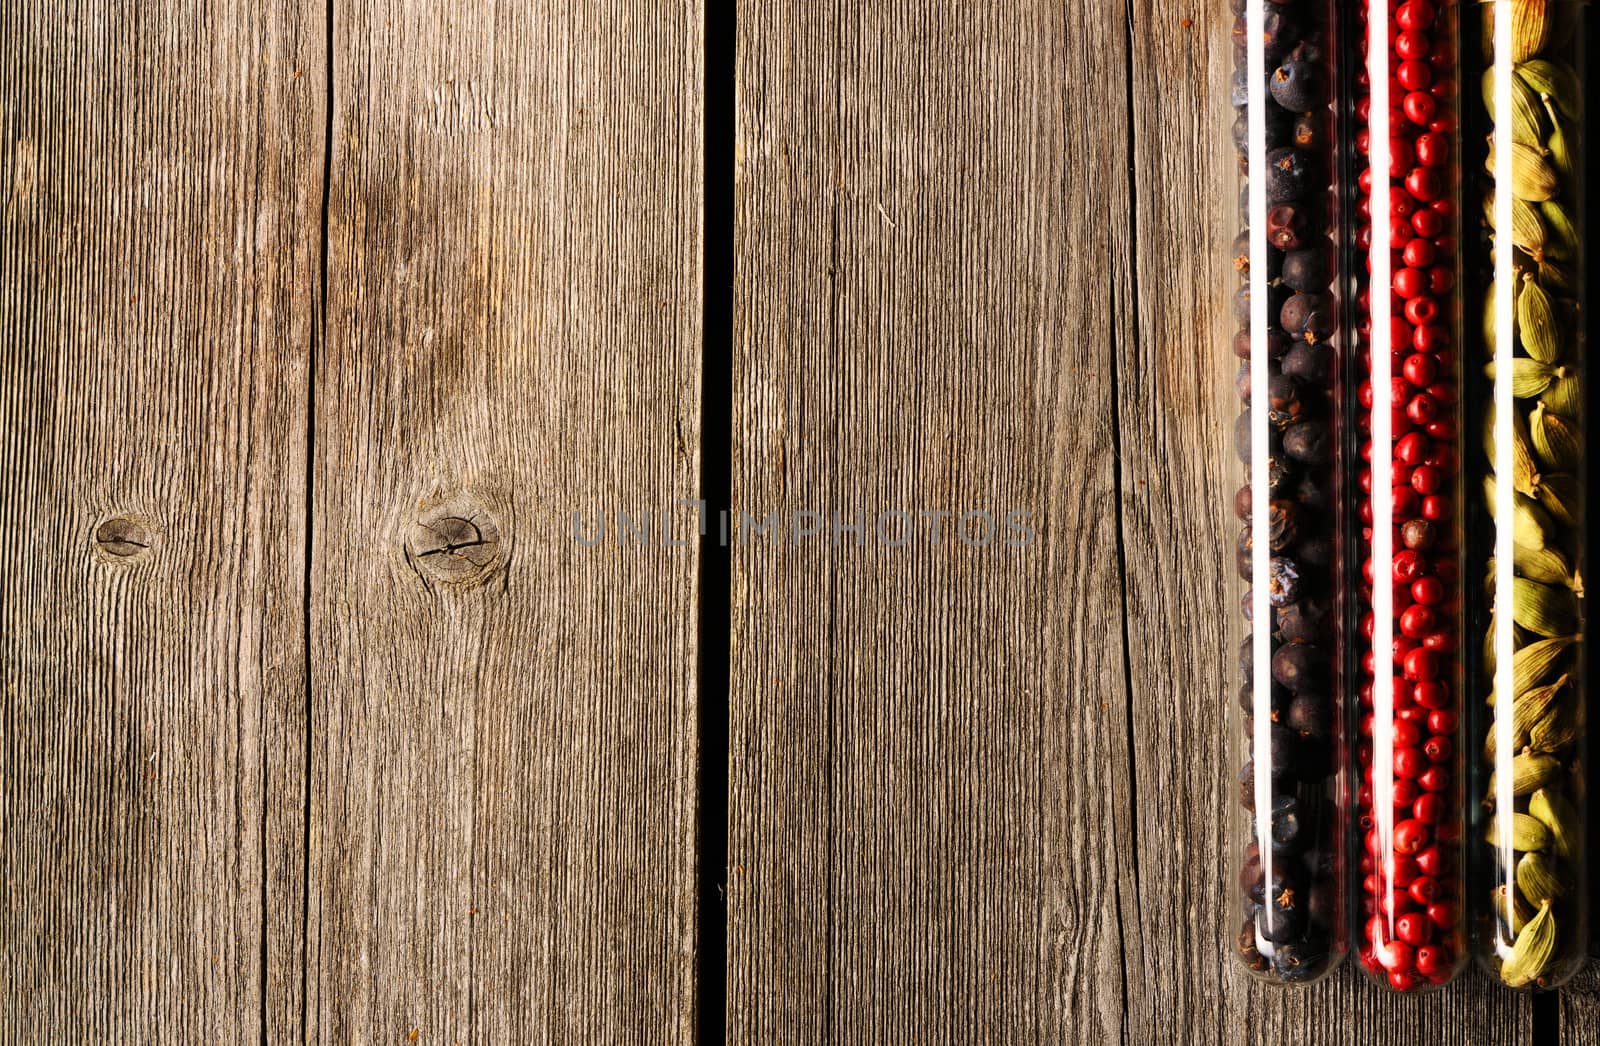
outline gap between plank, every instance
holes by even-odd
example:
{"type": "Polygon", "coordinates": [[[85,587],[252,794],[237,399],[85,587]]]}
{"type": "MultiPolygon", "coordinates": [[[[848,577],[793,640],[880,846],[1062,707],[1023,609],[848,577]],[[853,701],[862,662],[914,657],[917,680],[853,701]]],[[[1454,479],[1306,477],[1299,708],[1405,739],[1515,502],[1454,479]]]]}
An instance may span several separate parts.
{"type": "MultiPolygon", "coordinates": [[[[1134,693],[1127,607],[1129,599],[1125,524],[1120,384],[1119,380],[1120,348],[1115,333],[1111,342],[1110,374],[1114,510],[1116,529],[1116,554],[1122,596],[1121,651],[1124,676],[1129,795],[1128,809],[1138,810],[1137,791],[1138,780],[1134,693]]],[[[1134,129],[1137,123],[1134,108],[1133,28],[1134,16],[1132,0],[1126,0],[1124,28],[1125,69],[1126,173],[1129,198],[1128,212],[1128,243],[1138,244],[1136,165],[1134,129]]],[[[1120,965],[1123,1018],[1122,1039],[1126,1044],[1129,1031],[1128,928],[1124,919],[1120,869],[1115,878],[1118,918],[1121,931],[1120,965]]],[[[1140,337],[1138,314],[1139,295],[1136,254],[1130,251],[1129,261],[1131,335],[1136,352],[1140,337]]],[[[1140,876],[1138,818],[1129,818],[1130,840],[1126,851],[1130,856],[1135,887],[1131,903],[1138,905],[1140,876]]],[[[1114,270],[1111,285],[1111,317],[1117,316],[1117,288],[1114,270]]]]}
{"type": "Polygon", "coordinates": [[[309,957],[312,830],[311,803],[314,711],[313,700],[312,586],[314,555],[314,493],[318,364],[327,333],[329,266],[330,211],[333,150],[334,96],[334,0],[326,0],[324,24],[324,125],[318,285],[310,338],[307,369],[308,383],[305,464],[306,485],[303,596],[303,651],[305,674],[302,822],[303,827],[300,1015],[301,1043],[309,1043],[309,957]]]}
{"type": "Polygon", "coordinates": [[[732,341],[735,181],[736,10],[734,0],[707,0],[704,11],[702,334],[700,424],[700,468],[707,523],[699,548],[696,722],[698,738],[696,830],[695,1041],[701,1046],[726,1042],[727,941],[726,876],[728,848],[729,700],[731,645],[731,549],[720,540],[722,514],[730,510],[732,498],[733,352],[732,341]]]}

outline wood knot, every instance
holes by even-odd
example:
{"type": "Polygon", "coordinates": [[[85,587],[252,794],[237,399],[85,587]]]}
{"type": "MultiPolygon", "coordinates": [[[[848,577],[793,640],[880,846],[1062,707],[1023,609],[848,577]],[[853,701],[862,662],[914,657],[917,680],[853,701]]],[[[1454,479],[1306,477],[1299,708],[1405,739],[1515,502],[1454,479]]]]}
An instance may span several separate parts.
{"type": "Polygon", "coordinates": [[[106,561],[119,564],[131,563],[149,555],[156,537],[154,528],[145,520],[131,516],[114,516],[101,522],[96,528],[94,534],[94,548],[106,561]]]}
{"type": "Polygon", "coordinates": [[[504,551],[497,522],[477,503],[456,499],[425,511],[413,523],[406,548],[408,562],[425,576],[455,585],[470,585],[482,583],[503,567],[504,551]]]}

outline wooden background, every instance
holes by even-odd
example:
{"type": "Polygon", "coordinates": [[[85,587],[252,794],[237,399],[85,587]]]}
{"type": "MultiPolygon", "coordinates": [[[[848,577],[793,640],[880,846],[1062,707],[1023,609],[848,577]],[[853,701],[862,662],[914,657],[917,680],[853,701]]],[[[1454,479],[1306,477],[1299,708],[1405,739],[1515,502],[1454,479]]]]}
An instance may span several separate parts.
{"type": "Polygon", "coordinates": [[[1425,1000],[1393,999],[1348,966],[1314,990],[1251,987],[1226,959],[1228,780],[1231,367],[1218,345],[1232,181],[1223,98],[1231,62],[1222,5],[740,1],[736,16],[692,2],[573,0],[116,0],[81,6],[22,0],[0,11],[0,356],[4,379],[4,744],[0,746],[0,1041],[455,1043],[664,1041],[807,1042],[1522,1042],[1539,1029],[1574,1045],[1600,1040],[1600,976],[1538,1001],[1491,990],[1475,975],[1425,1000]],[[760,542],[732,550],[730,592],[704,588],[706,547],[581,547],[570,514],[661,512],[703,490],[705,461],[724,461],[735,511],[1028,510],[1039,536],[1032,548],[760,542]],[[707,214],[732,212],[732,330],[705,331],[707,214]],[[726,918],[696,903],[725,829],[726,918]],[[731,141],[710,140],[705,108],[736,88],[731,141]],[[705,634],[701,596],[727,600],[725,634],[705,634]],[[726,795],[701,796],[696,775],[726,766],[726,795]],[[703,747],[702,725],[725,714],[726,752],[703,747]]]}

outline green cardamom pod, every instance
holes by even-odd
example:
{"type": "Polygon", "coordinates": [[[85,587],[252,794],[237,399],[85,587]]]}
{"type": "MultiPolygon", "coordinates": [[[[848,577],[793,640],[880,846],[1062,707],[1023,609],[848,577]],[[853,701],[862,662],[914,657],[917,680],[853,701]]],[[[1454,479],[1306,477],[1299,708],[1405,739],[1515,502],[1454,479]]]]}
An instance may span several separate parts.
{"type": "Polygon", "coordinates": [[[1551,836],[1547,827],[1540,821],[1527,814],[1513,813],[1509,821],[1499,817],[1491,817],[1488,822],[1485,837],[1488,844],[1499,849],[1509,848],[1518,852],[1534,852],[1543,851],[1551,845],[1551,836]]]}
{"type": "MultiPolygon", "coordinates": [[[[1557,376],[1557,369],[1538,360],[1525,357],[1515,357],[1512,362],[1512,393],[1515,398],[1524,399],[1539,397],[1551,384],[1557,376]]],[[[1497,364],[1492,361],[1485,365],[1484,372],[1493,381],[1496,375],[1497,364]]]]}
{"type": "MultiPolygon", "coordinates": [[[[1511,728],[1513,737],[1512,751],[1519,751],[1527,746],[1532,727],[1543,718],[1566,686],[1569,678],[1565,673],[1555,683],[1532,688],[1514,699],[1511,728]]],[[[1497,724],[1491,724],[1484,746],[1485,761],[1492,762],[1497,754],[1497,724]]]]}
{"type": "Polygon", "coordinates": [[[1513,217],[1512,230],[1514,245],[1527,253],[1537,262],[1543,260],[1545,256],[1547,237],[1540,211],[1534,205],[1523,200],[1514,198],[1512,212],[1513,217]]]}
{"type": "Polygon", "coordinates": [[[1502,982],[1512,988],[1524,987],[1538,979],[1554,958],[1557,941],[1557,931],[1549,900],[1543,900],[1534,916],[1519,931],[1509,954],[1501,965],[1499,973],[1502,982]]]}
{"type": "Polygon", "coordinates": [[[1536,361],[1553,366],[1559,362],[1561,355],[1559,332],[1553,302],[1530,274],[1524,278],[1524,287],[1517,297],[1516,314],[1519,335],[1523,346],[1536,361]]]}
{"type": "Polygon", "coordinates": [[[1564,265],[1553,264],[1547,257],[1543,262],[1538,262],[1537,277],[1542,285],[1550,292],[1568,297],[1575,297],[1575,285],[1568,268],[1564,265]]]}
{"type": "MultiPolygon", "coordinates": [[[[1487,629],[1485,633],[1482,656],[1484,670],[1491,675],[1494,673],[1497,661],[1495,643],[1497,615],[1491,612],[1487,629]]],[[[1488,703],[1493,705],[1494,699],[1492,693],[1488,703]]],[[[1492,596],[1492,584],[1488,588],[1492,596]]],[[[1491,579],[1493,574],[1491,565],[1491,579]]]]}
{"type": "MultiPolygon", "coordinates": [[[[1512,128],[1514,141],[1537,146],[1542,144],[1545,137],[1543,114],[1539,93],[1523,79],[1514,76],[1512,87],[1512,128]]],[[[1481,79],[1481,87],[1486,110],[1493,119],[1498,119],[1495,108],[1495,92],[1494,69],[1486,69],[1481,79]]]]}
{"type": "Polygon", "coordinates": [[[1539,202],[1538,211],[1541,220],[1541,231],[1548,231],[1542,245],[1554,259],[1569,259],[1575,257],[1580,243],[1576,227],[1565,207],[1556,200],[1539,202]]]}
{"type": "MultiPolygon", "coordinates": [[[[1550,679],[1570,647],[1582,638],[1580,634],[1555,637],[1531,643],[1519,649],[1513,657],[1513,700],[1550,679]]],[[[1496,705],[1499,696],[1491,692],[1487,702],[1491,705],[1496,705]]]]}
{"type": "MultiPolygon", "coordinates": [[[[1532,443],[1529,423],[1518,411],[1512,410],[1512,427],[1513,431],[1511,471],[1514,489],[1528,496],[1536,496],[1540,485],[1540,477],[1532,443]]],[[[1500,463],[1496,454],[1495,427],[1495,410],[1492,402],[1487,409],[1484,430],[1485,448],[1491,467],[1499,469],[1500,463]]],[[[1491,511],[1494,505],[1491,499],[1490,505],[1491,511]]]]}
{"type": "Polygon", "coordinates": [[[1557,110],[1549,96],[1541,96],[1541,102],[1550,119],[1551,129],[1543,144],[1552,167],[1561,178],[1570,178],[1576,168],[1557,110]]]}
{"type": "Polygon", "coordinates": [[[1549,543],[1548,535],[1554,530],[1547,514],[1531,498],[1518,494],[1515,501],[1513,525],[1515,543],[1531,549],[1544,549],[1549,543]]]}
{"type": "MultiPolygon", "coordinates": [[[[1522,142],[1513,142],[1511,189],[1514,195],[1524,200],[1539,201],[1551,199],[1559,191],[1559,180],[1554,169],[1548,160],[1546,150],[1540,146],[1522,142]]],[[[1485,167],[1491,175],[1496,175],[1496,156],[1492,147],[1485,167]]]]}
{"type": "Polygon", "coordinates": [[[1538,503],[1554,522],[1572,528],[1578,527],[1577,512],[1581,497],[1577,477],[1571,474],[1554,474],[1541,477],[1537,498],[1538,503]]]}
{"type": "MultiPolygon", "coordinates": [[[[1547,235],[1539,205],[1513,197],[1512,216],[1512,237],[1514,245],[1526,253],[1537,262],[1545,259],[1547,235]]],[[[1495,199],[1492,191],[1484,195],[1484,206],[1486,221],[1492,228],[1496,222],[1495,199]]]]}
{"type": "Polygon", "coordinates": [[[1524,62],[1536,56],[1546,45],[1550,31],[1550,20],[1547,9],[1547,0],[1512,0],[1511,7],[1511,58],[1514,63],[1524,62]]]}
{"type": "Polygon", "coordinates": [[[1583,731],[1581,711],[1576,701],[1566,700],[1554,703],[1547,713],[1530,731],[1528,746],[1535,751],[1555,753],[1564,750],[1576,742],[1583,731]]]}
{"type": "Polygon", "coordinates": [[[1533,903],[1544,903],[1561,898],[1567,892],[1568,886],[1559,873],[1556,859],[1540,853],[1528,853],[1518,860],[1515,873],[1518,890],[1533,903]]]}
{"type": "Polygon", "coordinates": [[[1581,382],[1575,373],[1565,373],[1555,377],[1542,396],[1542,400],[1550,411],[1570,419],[1576,419],[1582,416],[1582,391],[1581,382]]]}
{"type": "Polygon", "coordinates": [[[1541,584],[1526,578],[1516,578],[1513,597],[1513,613],[1516,624],[1544,637],[1563,636],[1576,631],[1578,626],[1578,609],[1576,599],[1570,589],[1563,586],[1541,584]]]}
{"type": "Polygon", "coordinates": [[[1496,351],[1497,328],[1497,312],[1496,308],[1498,288],[1498,281],[1491,281],[1485,289],[1482,319],[1482,332],[1487,347],[1492,355],[1496,351]]]}
{"type": "Polygon", "coordinates": [[[1570,119],[1576,120],[1581,118],[1583,97],[1581,85],[1572,69],[1564,65],[1545,59],[1532,59],[1517,66],[1514,75],[1541,96],[1548,97],[1562,113],[1570,119]]]}
{"type": "Polygon", "coordinates": [[[1521,576],[1546,584],[1560,583],[1565,584],[1570,580],[1571,569],[1564,555],[1554,548],[1534,549],[1526,549],[1519,546],[1514,549],[1514,568],[1521,576]]]}
{"type": "MultiPolygon", "coordinates": [[[[1549,537],[1553,530],[1553,525],[1547,513],[1534,499],[1518,492],[1514,495],[1513,526],[1515,545],[1532,550],[1542,550],[1550,544],[1549,537]]],[[[1495,476],[1484,476],[1483,485],[1487,504],[1492,508],[1497,505],[1495,476]]]]}
{"type": "Polygon", "coordinates": [[[1528,419],[1531,447],[1541,465],[1553,472],[1573,472],[1580,466],[1582,457],[1582,439],[1576,428],[1570,421],[1548,410],[1544,401],[1539,401],[1528,419]]]}
{"type": "Polygon", "coordinates": [[[1536,912],[1515,890],[1509,890],[1505,884],[1501,884],[1492,890],[1492,907],[1514,934],[1518,934],[1536,912]]]}
{"type": "Polygon", "coordinates": [[[1528,801],[1528,813],[1543,823],[1549,831],[1551,838],[1551,852],[1564,860],[1570,860],[1576,857],[1583,827],[1577,811],[1561,793],[1548,788],[1543,788],[1533,792],[1528,801]]]}

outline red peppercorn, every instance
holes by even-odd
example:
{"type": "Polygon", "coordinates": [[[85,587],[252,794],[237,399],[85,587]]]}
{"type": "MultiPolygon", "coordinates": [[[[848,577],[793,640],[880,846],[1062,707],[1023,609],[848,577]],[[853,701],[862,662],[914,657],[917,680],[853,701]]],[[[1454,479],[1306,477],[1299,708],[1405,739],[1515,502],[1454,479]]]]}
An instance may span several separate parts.
{"type": "Polygon", "coordinates": [[[1416,327],[1412,340],[1413,347],[1420,352],[1437,353],[1450,347],[1451,339],[1448,330],[1440,323],[1416,327]]]}
{"type": "Polygon", "coordinates": [[[1450,695],[1448,689],[1444,683],[1436,680],[1418,682],[1411,686],[1412,695],[1418,706],[1431,711],[1436,711],[1448,707],[1450,695]]]}
{"type": "Polygon", "coordinates": [[[1418,137],[1415,143],[1414,148],[1417,163],[1430,167],[1441,167],[1448,164],[1450,157],[1449,139],[1443,134],[1431,130],[1418,137]]]}
{"type": "MultiPolygon", "coordinates": [[[[1393,854],[1384,861],[1384,874],[1388,881],[1398,888],[1406,888],[1418,875],[1414,857],[1407,855],[1393,854]]],[[[1369,889],[1368,893],[1377,893],[1377,889],[1369,889]]]]}
{"type": "Polygon", "coordinates": [[[1370,830],[1366,832],[1365,841],[1366,852],[1376,857],[1380,855],[1382,851],[1381,841],[1378,836],[1375,830],[1370,830]]]}
{"type": "Polygon", "coordinates": [[[1402,777],[1393,781],[1393,805],[1397,808],[1411,806],[1422,793],[1414,780],[1402,777]]]}
{"type": "Polygon", "coordinates": [[[1431,792],[1445,792],[1450,786],[1450,771],[1442,765],[1433,765],[1416,778],[1418,785],[1425,790],[1431,792]]]}
{"type": "Polygon", "coordinates": [[[1410,680],[1425,681],[1436,679],[1439,672],[1439,659],[1436,653],[1425,648],[1421,648],[1410,651],[1406,656],[1404,663],[1405,676],[1410,680]]]}
{"type": "Polygon", "coordinates": [[[1407,171],[1413,167],[1415,163],[1414,150],[1409,139],[1397,137],[1391,139],[1390,148],[1390,176],[1396,178],[1404,177],[1407,171]]]}
{"type": "Polygon", "coordinates": [[[1444,798],[1437,793],[1427,792],[1419,796],[1412,806],[1412,813],[1415,818],[1429,824],[1438,824],[1444,815],[1446,808],[1444,798]]]}
{"type": "Polygon", "coordinates": [[[1395,445],[1394,452],[1399,461],[1412,466],[1420,464],[1429,456],[1433,449],[1431,444],[1425,435],[1419,432],[1411,432],[1402,437],[1395,445]]]}
{"type": "Polygon", "coordinates": [[[1414,31],[1405,31],[1400,33],[1395,37],[1393,45],[1396,54],[1402,59],[1407,61],[1426,58],[1429,51],[1429,40],[1425,33],[1414,31]]]}
{"type": "Polygon", "coordinates": [[[1433,69],[1427,62],[1414,59],[1401,61],[1396,71],[1396,79],[1408,91],[1428,90],[1434,84],[1433,69]]]}
{"type": "Polygon", "coordinates": [[[1434,928],[1424,912],[1414,911],[1401,914],[1395,921],[1395,934],[1399,941],[1414,946],[1426,944],[1432,937],[1434,928]]]}
{"type": "MultiPolygon", "coordinates": [[[[1433,120],[1438,107],[1438,100],[1430,93],[1419,90],[1413,90],[1404,96],[1401,107],[1405,117],[1410,123],[1425,127],[1433,120]]],[[[1408,184],[1414,196],[1426,200],[1435,197],[1418,193],[1408,184]]]]}
{"type": "MultiPolygon", "coordinates": [[[[1393,769],[1395,775],[1402,778],[1415,779],[1427,767],[1427,759],[1425,755],[1420,749],[1413,747],[1396,749],[1393,754],[1393,769]]],[[[1400,852],[1415,852],[1408,850],[1404,850],[1400,852]]]]}
{"type": "Polygon", "coordinates": [[[1458,638],[1453,632],[1437,631],[1429,634],[1423,638],[1423,646],[1427,649],[1439,654],[1451,654],[1458,648],[1458,638]]]}
{"type": "Polygon", "coordinates": [[[1435,612],[1426,605],[1418,604],[1406,609],[1400,616],[1399,627],[1402,634],[1411,638],[1422,638],[1432,630],[1436,619],[1435,612]]]}
{"type": "Polygon", "coordinates": [[[1415,953],[1411,945],[1397,940],[1389,942],[1377,952],[1379,961],[1391,975],[1405,973],[1413,968],[1415,953]]]}
{"type": "Polygon", "coordinates": [[[1428,846],[1416,852],[1416,858],[1420,874],[1435,879],[1445,871],[1445,857],[1442,851],[1436,846],[1428,846]]]}
{"type": "Polygon", "coordinates": [[[1427,292],[1427,275],[1423,270],[1412,268],[1404,268],[1394,273],[1392,280],[1392,286],[1396,294],[1405,299],[1415,298],[1427,292]]]}
{"type": "MultiPolygon", "coordinates": [[[[1437,416],[1439,408],[1436,400],[1426,393],[1419,393],[1408,401],[1406,405],[1406,416],[1412,423],[1423,427],[1427,429],[1437,416]]],[[[1431,357],[1418,354],[1409,359],[1419,358],[1431,361],[1431,357]]],[[[1430,437],[1434,434],[1427,432],[1430,437]]]]}
{"type": "Polygon", "coordinates": [[[1423,430],[1432,438],[1442,440],[1449,440],[1454,438],[1457,432],[1455,422],[1447,418],[1436,418],[1435,420],[1426,424],[1423,430]]]}
{"type": "Polygon", "coordinates": [[[1429,209],[1421,209],[1412,214],[1411,219],[1413,229],[1417,235],[1431,238],[1440,234],[1444,228],[1444,219],[1436,212],[1429,209]]]}
{"type": "Polygon", "coordinates": [[[1425,30],[1433,24],[1435,12],[1428,0],[1405,0],[1395,12],[1394,22],[1402,30],[1425,30]]]}
{"type": "MultiPolygon", "coordinates": [[[[1437,319],[1438,313],[1437,303],[1431,298],[1424,296],[1420,296],[1406,301],[1404,307],[1404,314],[1407,321],[1415,327],[1429,325],[1437,319]]],[[[1431,384],[1432,378],[1427,381],[1413,383],[1421,385],[1431,384]]],[[[1428,241],[1417,239],[1416,243],[1424,243],[1428,241]]],[[[1414,264],[1407,258],[1407,265],[1414,264]]]]}
{"type": "Polygon", "coordinates": [[[1437,249],[1434,243],[1424,238],[1414,238],[1405,244],[1402,256],[1405,265],[1412,268],[1426,268],[1432,265],[1437,256],[1437,249]]]}
{"type": "Polygon", "coordinates": [[[1384,895],[1378,903],[1378,910],[1391,921],[1402,912],[1411,909],[1411,899],[1406,891],[1397,889],[1384,895]]]}
{"type": "Polygon", "coordinates": [[[1395,748],[1413,747],[1422,740],[1421,730],[1414,724],[1401,721],[1393,724],[1393,743],[1395,748]]]}
{"type": "Polygon", "coordinates": [[[1420,494],[1425,496],[1437,493],[1443,486],[1443,477],[1439,470],[1433,466],[1423,465],[1412,470],[1410,478],[1412,487],[1420,494]]]}
{"type": "Polygon", "coordinates": [[[1421,575],[1425,567],[1425,561],[1422,555],[1413,550],[1406,549],[1396,552],[1393,557],[1393,580],[1397,583],[1407,584],[1421,575]]]}
{"type": "MultiPolygon", "coordinates": [[[[1414,991],[1420,985],[1422,978],[1410,970],[1390,970],[1388,974],[1388,980],[1391,988],[1398,992],[1407,993],[1414,991]]],[[[1397,942],[1396,947],[1406,947],[1397,942]]]]}
{"type": "MultiPolygon", "coordinates": [[[[1436,201],[1444,190],[1444,182],[1438,171],[1430,167],[1415,167],[1405,177],[1405,189],[1420,201],[1436,201]]],[[[1412,99],[1426,99],[1425,105],[1430,107],[1435,103],[1430,95],[1415,93],[1407,96],[1407,107],[1410,108],[1412,99]]],[[[1413,122],[1425,123],[1424,119],[1413,122]]]]}
{"type": "Polygon", "coordinates": [[[1453,745],[1449,737],[1440,735],[1429,738],[1423,745],[1423,751],[1431,763],[1439,764],[1447,762],[1453,753],[1453,745]]]}

